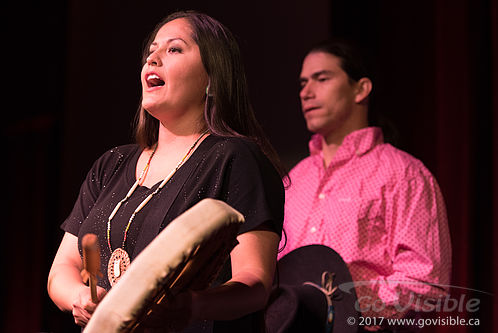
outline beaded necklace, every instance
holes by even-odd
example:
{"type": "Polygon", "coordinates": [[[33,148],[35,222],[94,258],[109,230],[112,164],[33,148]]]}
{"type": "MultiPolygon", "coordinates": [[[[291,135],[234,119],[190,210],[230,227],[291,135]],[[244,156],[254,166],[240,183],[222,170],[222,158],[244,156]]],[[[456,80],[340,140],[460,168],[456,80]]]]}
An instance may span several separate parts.
{"type": "Polygon", "coordinates": [[[168,175],[153,192],[148,195],[137,207],[132,214],[125,228],[123,240],[120,248],[116,248],[113,252],[111,245],[110,235],[111,227],[111,221],[123,203],[129,199],[139,185],[142,185],[150,167],[150,163],[157,149],[157,144],[151,154],[145,167],[136,181],[132,186],[124,198],[120,201],[118,203],[108,218],[107,225],[107,242],[111,257],[108,263],[108,278],[111,286],[114,286],[122,276],[130,264],[130,258],[125,249],[128,231],[136,215],[152,198],[156,194],[161,190],[191,154],[199,141],[208,131],[207,129],[198,137],[189,149],[186,154],[178,164],[168,175]]]}

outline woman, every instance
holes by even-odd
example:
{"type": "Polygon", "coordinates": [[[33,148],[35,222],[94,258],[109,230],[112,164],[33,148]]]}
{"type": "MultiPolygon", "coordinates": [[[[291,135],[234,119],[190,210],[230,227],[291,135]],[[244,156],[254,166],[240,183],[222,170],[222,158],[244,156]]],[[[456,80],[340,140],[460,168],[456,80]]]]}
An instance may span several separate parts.
{"type": "Polygon", "coordinates": [[[172,301],[169,313],[182,314],[166,320],[160,311],[147,323],[156,326],[172,325],[178,328],[189,322],[191,331],[211,331],[223,327],[228,331],[255,331],[258,327],[258,316],[254,314],[265,306],[272,284],[283,217],[283,188],[274,152],[256,121],[248,99],[247,87],[237,44],[231,33],[220,23],[205,14],[189,11],[170,14],[152,33],[145,50],[141,75],[142,87],[142,102],[137,114],[136,131],[137,144],[117,147],[107,152],[96,161],[82,186],[75,207],[62,226],[66,232],[54,260],[48,279],[48,294],[61,310],[72,311],[76,324],[85,326],[97,305],[91,302],[89,288],[82,283],[81,238],[88,233],[96,233],[100,240],[101,268],[104,278],[100,279],[97,290],[99,301],[104,297],[117,275],[107,271],[107,263],[116,259],[116,251],[133,259],[173,219],[202,199],[208,197],[223,200],[243,214],[246,220],[237,237],[239,243],[233,250],[221,274],[224,278],[219,286],[203,292],[186,292],[172,301]]]}

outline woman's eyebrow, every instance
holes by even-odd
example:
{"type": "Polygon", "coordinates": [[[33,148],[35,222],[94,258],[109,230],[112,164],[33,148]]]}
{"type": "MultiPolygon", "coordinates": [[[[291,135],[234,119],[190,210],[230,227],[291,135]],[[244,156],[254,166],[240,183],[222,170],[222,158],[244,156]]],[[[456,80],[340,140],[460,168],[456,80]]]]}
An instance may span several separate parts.
{"type": "MultiPolygon", "coordinates": [[[[189,44],[182,38],[180,37],[173,37],[175,38],[170,38],[166,40],[166,44],[168,44],[174,41],[178,41],[178,40],[182,42],[187,45],[189,44]]],[[[152,47],[153,46],[157,46],[158,44],[158,43],[154,41],[155,42],[152,42],[150,46],[152,47]]]]}

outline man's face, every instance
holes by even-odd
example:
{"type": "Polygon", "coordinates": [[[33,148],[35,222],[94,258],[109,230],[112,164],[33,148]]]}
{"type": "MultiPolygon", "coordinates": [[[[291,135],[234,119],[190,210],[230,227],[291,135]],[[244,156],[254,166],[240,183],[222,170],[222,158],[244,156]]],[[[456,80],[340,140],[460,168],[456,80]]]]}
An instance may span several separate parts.
{"type": "Polygon", "coordinates": [[[357,84],[350,80],[348,76],[341,67],[341,62],[340,58],[325,52],[314,52],[307,55],[303,62],[300,78],[301,89],[300,94],[302,109],[307,125],[309,131],[320,134],[326,137],[330,134],[346,125],[352,114],[357,88],[357,84]]]}

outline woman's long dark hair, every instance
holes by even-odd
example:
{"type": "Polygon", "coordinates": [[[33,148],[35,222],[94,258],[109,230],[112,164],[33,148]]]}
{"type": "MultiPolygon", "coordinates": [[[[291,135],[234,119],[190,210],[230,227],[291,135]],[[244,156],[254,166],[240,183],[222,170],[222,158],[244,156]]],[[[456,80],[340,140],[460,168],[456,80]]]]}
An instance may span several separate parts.
{"type": "MultiPolygon", "coordinates": [[[[219,22],[208,15],[194,11],[180,11],[169,15],[159,23],[151,34],[145,46],[142,58],[142,65],[146,62],[149,48],[160,28],[170,21],[181,18],[187,19],[193,30],[193,39],[198,45],[202,61],[209,78],[209,91],[206,97],[206,106],[204,112],[204,118],[210,132],[216,135],[224,136],[248,138],[257,143],[283,177],[287,175],[274,149],[267,138],[256,118],[250,102],[246,78],[240,51],[237,41],[229,30],[219,22]]],[[[138,143],[146,147],[151,147],[158,141],[158,135],[159,121],[153,117],[140,105],[137,114],[135,126],[135,137],[138,143]]]]}

